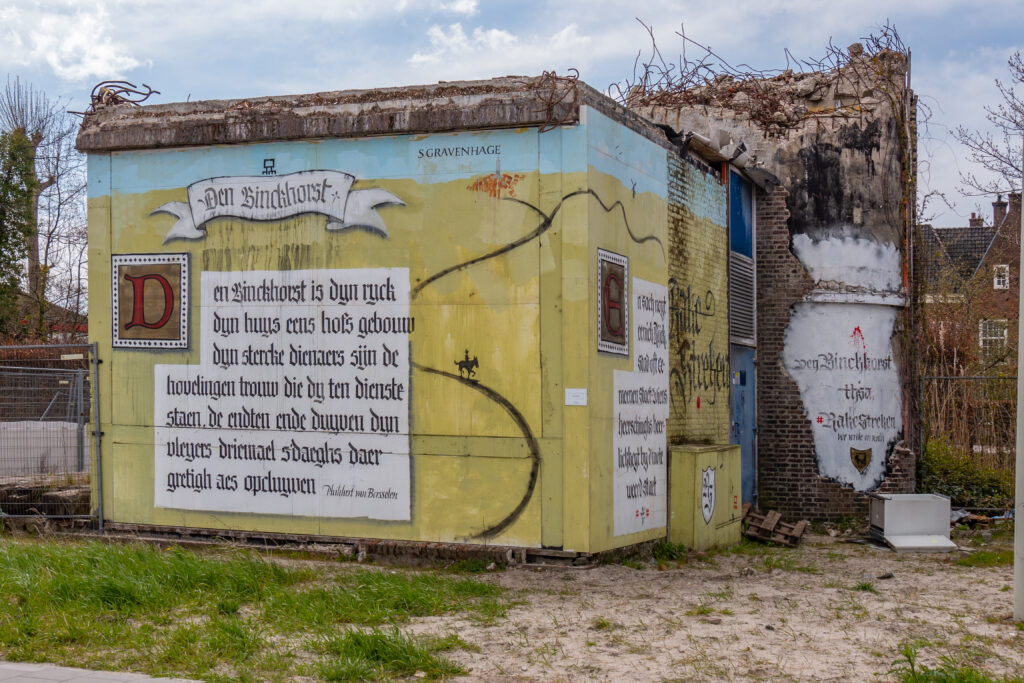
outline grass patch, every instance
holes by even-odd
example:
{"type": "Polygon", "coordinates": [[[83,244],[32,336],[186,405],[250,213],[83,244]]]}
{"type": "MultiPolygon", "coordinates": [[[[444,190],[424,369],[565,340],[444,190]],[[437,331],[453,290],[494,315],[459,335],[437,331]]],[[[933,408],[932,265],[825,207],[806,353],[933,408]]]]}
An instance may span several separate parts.
{"type": "Polygon", "coordinates": [[[956,564],[960,566],[975,567],[984,567],[1009,566],[1013,564],[1013,549],[1008,550],[992,551],[985,550],[973,552],[957,561],[956,564]]]}
{"type": "Polygon", "coordinates": [[[277,590],[268,595],[264,603],[264,612],[268,621],[285,630],[324,630],[342,624],[380,625],[386,623],[400,623],[414,617],[429,616],[458,611],[470,611],[487,620],[504,616],[507,608],[505,603],[497,599],[502,593],[501,588],[471,578],[428,573],[416,574],[393,571],[357,570],[339,574],[332,585],[303,591],[277,590]]]}
{"type": "Polygon", "coordinates": [[[504,569],[504,564],[500,564],[478,558],[467,558],[453,562],[447,568],[451,572],[474,574],[495,571],[500,571],[504,569]]]}
{"type": "Polygon", "coordinates": [[[211,593],[226,604],[246,602],[262,598],[268,590],[295,585],[310,578],[309,571],[288,569],[250,554],[226,553],[214,558],[178,548],[162,550],[152,546],[134,545],[108,545],[96,542],[81,544],[40,543],[32,544],[6,542],[0,545],[0,593],[24,612],[61,610],[114,613],[125,616],[172,609],[211,593]]]}
{"type": "MultiPolygon", "coordinates": [[[[356,636],[337,635],[340,625],[393,626],[416,617],[463,611],[485,620],[503,616],[508,606],[501,588],[468,577],[441,572],[371,570],[328,562],[292,568],[251,553],[237,551],[198,553],[178,548],[162,549],[151,545],[5,540],[0,541],[0,659],[54,663],[65,665],[212,680],[284,680],[316,672],[344,675],[343,659],[357,660],[349,674],[366,665],[374,678],[398,675],[370,656],[358,659],[324,646],[312,654],[295,648],[296,636],[321,640],[356,636]]],[[[438,653],[451,642],[429,640],[401,642],[438,653]]],[[[443,662],[412,670],[434,677],[451,675],[443,662]]],[[[398,643],[397,631],[379,632],[398,643]]]]}
{"type": "Polygon", "coordinates": [[[465,643],[455,634],[439,638],[412,638],[401,633],[396,629],[385,631],[374,629],[366,632],[350,629],[338,635],[316,641],[312,649],[326,656],[320,664],[318,671],[322,678],[328,681],[353,681],[386,680],[398,677],[406,677],[422,673],[428,679],[434,680],[465,674],[466,670],[460,665],[437,653],[463,647],[465,643]]]}
{"type": "Polygon", "coordinates": [[[852,587],[851,590],[856,591],[868,592],[874,594],[878,595],[878,592],[871,582],[867,581],[861,581],[852,587]]]}
{"type": "Polygon", "coordinates": [[[652,551],[653,556],[656,560],[663,561],[679,561],[685,558],[686,552],[686,547],[682,544],[677,544],[663,540],[654,544],[652,551]]]}
{"type": "Polygon", "coordinates": [[[772,552],[763,556],[761,564],[764,571],[769,571],[776,569],[787,571],[792,571],[796,569],[796,564],[792,557],[772,552]]]}
{"type": "Polygon", "coordinates": [[[953,683],[997,683],[1001,679],[996,679],[970,665],[959,662],[949,656],[944,656],[940,658],[939,668],[931,668],[920,665],[917,661],[918,648],[911,644],[905,644],[900,647],[900,658],[893,662],[893,666],[888,673],[902,683],[928,683],[932,682],[953,683]]]}
{"type": "Polygon", "coordinates": [[[739,542],[725,551],[730,554],[741,555],[761,555],[772,552],[773,547],[767,544],[761,542],[753,541],[744,536],[739,542]]]}
{"type": "Polygon", "coordinates": [[[692,616],[702,616],[712,614],[714,611],[712,607],[701,601],[698,605],[686,611],[685,615],[692,616]]]}
{"type": "Polygon", "coordinates": [[[596,630],[613,630],[622,628],[622,625],[616,622],[610,620],[604,617],[596,617],[593,622],[593,628],[596,630]]]}

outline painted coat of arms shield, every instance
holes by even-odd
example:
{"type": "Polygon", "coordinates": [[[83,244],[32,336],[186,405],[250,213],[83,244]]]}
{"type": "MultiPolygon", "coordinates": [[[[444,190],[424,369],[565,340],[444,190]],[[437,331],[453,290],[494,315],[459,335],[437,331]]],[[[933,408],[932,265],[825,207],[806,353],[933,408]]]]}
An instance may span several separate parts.
{"type": "Polygon", "coordinates": [[[871,462],[872,453],[872,449],[858,449],[850,447],[850,457],[853,464],[858,471],[862,474],[864,474],[871,462]]]}
{"type": "Polygon", "coordinates": [[[703,470],[702,474],[701,495],[701,506],[702,514],[706,524],[709,524],[714,511],[716,492],[716,473],[715,468],[709,466],[703,470]]]}

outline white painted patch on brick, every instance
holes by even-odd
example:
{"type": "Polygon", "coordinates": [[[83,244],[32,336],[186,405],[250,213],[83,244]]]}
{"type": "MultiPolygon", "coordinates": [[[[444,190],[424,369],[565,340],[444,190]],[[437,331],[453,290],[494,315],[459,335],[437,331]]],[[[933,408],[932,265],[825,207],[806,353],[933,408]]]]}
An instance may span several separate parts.
{"type": "Polygon", "coordinates": [[[811,425],[820,475],[864,491],[875,490],[884,477],[887,455],[903,430],[901,390],[897,365],[892,356],[892,335],[898,308],[882,305],[801,303],[795,306],[784,338],[783,365],[798,385],[807,418],[811,425]]]}
{"type": "Polygon", "coordinates": [[[793,237],[793,251],[820,287],[794,306],[785,334],[782,363],[797,384],[813,436],[819,474],[860,491],[874,491],[884,479],[888,455],[903,432],[902,395],[898,365],[893,357],[892,339],[896,318],[901,306],[901,254],[895,245],[841,236],[815,242],[804,234],[793,237]]]}
{"type": "Polygon", "coordinates": [[[846,237],[835,237],[820,241],[816,241],[805,235],[800,234],[793,237],[793,251],[816,282],[837,282],[848,286],[888,292],[898,292],[901,288],[901,256],[898,248],[890,243],[879,243],[865,239],[846,237]]]}

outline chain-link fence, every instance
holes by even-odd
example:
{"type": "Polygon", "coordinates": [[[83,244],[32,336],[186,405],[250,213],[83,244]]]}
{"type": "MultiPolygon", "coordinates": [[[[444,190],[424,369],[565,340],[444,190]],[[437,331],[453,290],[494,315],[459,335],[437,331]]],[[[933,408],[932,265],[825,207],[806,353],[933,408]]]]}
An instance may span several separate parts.
{"type": "Polygon", "coordinates": [[[0,347],[0,517],[49,517],[74,518],[90,516],[90,403],[89,346],[33,347],[0,347]]]}

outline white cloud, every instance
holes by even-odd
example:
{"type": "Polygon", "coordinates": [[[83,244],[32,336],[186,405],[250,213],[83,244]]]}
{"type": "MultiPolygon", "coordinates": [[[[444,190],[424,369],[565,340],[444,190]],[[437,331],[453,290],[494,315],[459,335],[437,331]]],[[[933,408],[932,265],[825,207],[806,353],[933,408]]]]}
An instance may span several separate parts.
{"type": "Polygon", "coordinates": [[[441,7],[443,10],[458,14],[463,14],[468,16],[472,16],[478,13],[478,5],[477,0],[453,0],[450,2],[442,3],[441,7]]]}
{"type": "MultiPolygon", "coordinates": [[[[284,3],[279,0],[177,0],[172,4],[162,0],[0,0],[0,67],[49,68],[60,80],[81,82],[97,78],[123,78],[131,70],[145,64],[176,61],[182,49],[193,49],[209,41],[240,43],[242,54],[276,39],[292,41],[297,51],[303,48],[302,36],[332,31],[346,31],[371,21],[395,18],[427,8],[427,0],[293,0],[284,3]]],[[[468,14],[475,10],[476,0],[451,0],[452,10],[468,14]]]]}
{"type": "MultiPolygon", "coordinates": [[[[73,3],[65,3],[61,9],[67,11],[49,11],[35,7],[26,12],[15,7],[0,7],[0,25],[4,26],[2,37],[10,49],[4,51],[11,64],[21,66],[48,65],[59,78],[70,81],[80,81],[91,77],[110,78],[123,77],[123,73],[143,63],[130,54],[113,38],[110,18],[103,5],[78,10],[73,3]]],[[[0,65],[5,60],[0,56],[0,65]]]]}
{"type": "Polygon", "coordinates": [[[501,49],[508,50],[516,47],[518,39],[509,32],[498,29],[484,30],[478,27],[474,29],[471,37],[466,34],[459,22],[447,27],[447,31],[441,27],[436,25],[429,28],[426,34],[431,44],[432,50],[425,52],[417,52],[408,60],[414,64],[447,62],[454,59],[464,59],[475,54],[488,53],[501,49]]]}
{"type": "Polygon", "coordinates": [[[82,80],[90,77],[113,78],[121,77],[128,70],[140,65],[141,61],[128,54],[109,34],[111,26],[107,14],[101,7],[95,14],[80,12],[70,17],[52,16],[44,18],[38,27],[28,33],[33,55],[46,61],[59,77],[66,80],[82,80]]]}
{"type": "Polygon", "coordinates": [[[573,66],[586,54],[592,42],[590,37],[582,35],[575,24],[570,24],[553,34],[517,35],[505,30],[476,27],[468,35],[459,22],[446,27],[432,26],[425,32],[431,49],[414,53],[407,62],[434,76],[445,79],[482,78],[508,74],[537,74],[544,70],[555,68],[563,71],[573,66]]]}

